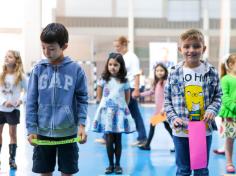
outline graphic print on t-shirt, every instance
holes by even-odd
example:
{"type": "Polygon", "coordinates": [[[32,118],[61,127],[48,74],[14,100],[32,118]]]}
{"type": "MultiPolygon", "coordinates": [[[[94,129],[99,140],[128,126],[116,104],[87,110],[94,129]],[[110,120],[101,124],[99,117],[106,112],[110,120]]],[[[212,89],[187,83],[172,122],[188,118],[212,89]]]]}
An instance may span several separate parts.
{"type": "Polygon", "coordinates": [[[184,68],[184,79],[183,77],[185,88],[185,95],[186,105],[189,112],[189,119],[192,121],[199,121],[203,119],[204,111],[204,94],[202,86],[204,81],[206,81],[206,78],[204,72],[204,68],[202,64],[199,67],[191,69],[189,68],[184,68]]]}
{"type": "Polygon", "coordinates": [[[187,108],[189,112],[189,117],[191,121],[200,121],[202,118],[203,113],[204,109],[204,104],[203,91],[201,86],[195,85],[190,85],[185,87],[185,96],[187,108]]]}

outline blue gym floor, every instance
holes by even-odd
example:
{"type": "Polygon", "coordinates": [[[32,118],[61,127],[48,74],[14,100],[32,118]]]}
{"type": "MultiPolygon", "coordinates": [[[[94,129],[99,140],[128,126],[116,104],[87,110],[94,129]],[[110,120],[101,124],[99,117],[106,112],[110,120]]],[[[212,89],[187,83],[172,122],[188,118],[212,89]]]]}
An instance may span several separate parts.
{"type": "MultiPolygon", "coordinates": [[[[170,149],[174,147],[170,137],[162,124],[161,124],[156,127],[155,135],[151,144],[151,151],[143,151],[130,145],[135,139],[138,133],[134,133],[122,136],[122,143],[123,147],[121,161],[121,165],[124,171],[123,175],[128,176],[174,176],[176,170],[174,153],[170,153],[170,149]]],[[[31,172],[32,164],[32,153],[33,147],[28,144],[26,134],[24,119],[24,110],[22,110],[21,123],[18,127],[18,142],[17,155],[16,159],[18,167],[17,171],[9,170],[8,159],[9,158],[8,151],[8,145],[9,141],[8,134],[8,128],[5,124],[3,135],[3,146],[1,156],[1,165],[0,176],[6,175],[17,176],[33,176],[38,175],[31,172]]],[[[85,145],[80,145],[80,155],[79,164],[80,172],[75,176],[100,176],[104,175],[104,169],[108,166],[108,162],[105,145],[93,142],[97,138],[99,138],[103,135],[89,131],[88,132],[88,141],[85,145]]],[[[224,141],[219,137],[217,131],[213,135],[213,141],[211,149],[209,166],[210,176],[220,176],[225,174],[225,157],[223,156],[215,155],[212,151],[213,149],[221,147],[224,141]]],[[[141,105],[140,108],[146,126],[147,134],[149,129],[149,118],[152,114],[154,110],[153,107],[145,106],[141,105]]],[[[96,105],[89,105],[88,115],[92,121],[94,113],[96,110],[96,105]]],[[[58,176],[61,174],[56,170],[53,175],[58,176]]],[[[234,155],[234,164],[236,165],[235,153],[234,155]]]]}

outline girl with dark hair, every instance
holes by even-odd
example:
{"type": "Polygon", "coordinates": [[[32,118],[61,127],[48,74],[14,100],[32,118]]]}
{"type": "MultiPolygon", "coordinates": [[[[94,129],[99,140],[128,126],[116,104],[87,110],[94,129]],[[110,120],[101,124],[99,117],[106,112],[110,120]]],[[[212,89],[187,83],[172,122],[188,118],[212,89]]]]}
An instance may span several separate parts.
{"type": "Polygon", "coordinates": [[[129,84],[126,78],[127,70],[126,72],[125,63],[121,54],[115,53],[110,53],[103,72],[102,77],[98,84],[97,91],[97,97],[100,103],[95,116],[92,128],[93,131],[101,133],[105,133],[106,139],[106,145],[109,162],[109,167],[105,169],[105,174],[109,174],[114,172],[117,174],[122,174],[122,169],[120,166],[120,160],[122,148],[121,139],[121,133],[130,133],[135,131],[135,125],[127,105],[129,103],[130,95],[130,89],[129,84]],[[116,160],[115,165],[114,164],[114,155],[116,160]]]}
{"type": "MultiPolygon", "coordinates": [[[[160,114],[164,115],[164,88],[168,74],[168,71],[164,64],[160,63],[157,63],[154,68],[154,79],[152,87],[153,88],[149,91],[144,92],[139,95],[142,96],[149,96],[154,94],[155,96],[155,101],[156,107],[155,114],[160,114]]],[[[150,144],[152,140],[154,133],[155,129],[155,125],[151,124],[150,125],[150,129],[147,141],[144,145],[140,146],[139,148],[143,150],[150,150],[150,144]]],[[[163,122],[166,130],[167,130],[171,137],[172,137],[172,130],[170,127],[169,123],[166,121],[163,122]]],[[[170,152],[174,152],[173,148],[170,152]]]]}

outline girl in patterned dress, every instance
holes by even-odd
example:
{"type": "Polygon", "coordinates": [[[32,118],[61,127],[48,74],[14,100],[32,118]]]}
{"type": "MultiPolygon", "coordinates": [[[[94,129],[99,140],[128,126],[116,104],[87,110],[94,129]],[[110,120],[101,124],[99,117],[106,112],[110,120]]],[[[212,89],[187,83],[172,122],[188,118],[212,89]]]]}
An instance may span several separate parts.
{"type": "Polygon", "coordinates": [[[122,133],[130,133],[135,131],[135,126],[134,122],[127,105],[129,103],[130,95],[130,89],[129,84],[126,77],[127,73],[122,55],[117,53],[110,53],[104,69],[101,80],[99,81],[97,89],[97,95],[99,100],[100,98],[100,103],[95,116],[92,128],[93,131],[101,133],[105,133],[106,137],[106,145],[109,162],[109,167],[106,167],[105,174],[109,174],[114,172],[117,174],[122,174],[122,169],[120,166],[120,160],[122,148],[121,139],[122,133]],[[116,160],[114,166],[114,155],[116,160]]]}
{"type": "Polygon", "coordinates": [[[235,168],[233,164],[232,158],[233,150],[234,139],[236,138],[236,88],[235,90],[236,84],[236,54],[231,54],[222,65],[221,68],[221,84],[223,93],[222,100],[222,104],[219,116],[222,117],[222,123],[220,131],[221,135],[226,138],[225,144],[226,166],[226,171],[229,173],[235,173],[235,168]]]}

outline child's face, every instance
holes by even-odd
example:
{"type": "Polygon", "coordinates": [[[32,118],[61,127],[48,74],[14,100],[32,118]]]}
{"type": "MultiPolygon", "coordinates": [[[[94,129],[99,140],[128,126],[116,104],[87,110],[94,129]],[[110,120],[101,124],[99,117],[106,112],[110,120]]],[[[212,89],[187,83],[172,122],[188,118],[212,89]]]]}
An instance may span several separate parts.
{"type": "Polygon", "coordinates": [[[63,47],[61,48],[58,43],[54,42],[56,43],[50,43],[50,44],[42,42],[41,45],[42,43],[42,48],[44,56],[45,56],[49,61],[54,62],[61,59],[63,56],[63,52],[65,48],[63,47]]]}
{"type": "Polygon", "coordinates": [[[180,53],[182,54],[185,61],[185,62],[184,66],[192,68],[196,67],[200,65],[200,60],[202,57],[206,49],[206,46],[203,45],[203,41],[202,43],[201,41],[192,39],[192,40],[187,39],[183,41],[182,40],[179,48],[178,48],[180,53]]]}
{"type": "Polygon", "coordinates": [[[120,69],[120,65],[115,59],[111,58],[110,60],[109,58],[108,65],[108,70],[112,76],[116,76],[120,69]]]}
{"type": "Polygon", "coordinates": [[[165,75],[165,71],[161,66],[157,66],[155,70],[155,75],[158,79],[162,79],[165,75]]]}
{"type": "Polygon", "coordinates": [[[5,65],[11,67],[15,66],[16,60],[16,59],[13,54],[13,53],[8,51],[6,54],[5,59],[5,65]]]}

